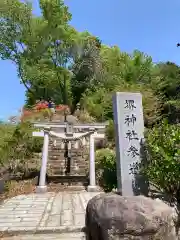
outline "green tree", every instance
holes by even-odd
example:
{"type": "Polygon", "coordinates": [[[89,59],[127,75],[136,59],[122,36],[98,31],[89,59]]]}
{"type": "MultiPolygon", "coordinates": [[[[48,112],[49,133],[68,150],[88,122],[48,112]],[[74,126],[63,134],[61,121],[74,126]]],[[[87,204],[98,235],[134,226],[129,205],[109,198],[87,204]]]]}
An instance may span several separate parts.
{"type": "Polygon", "coordinates": [[[103,46],[101,49],[101,59],[103,70],[103,80],[97,86],[96,84],[96,89],[89,89],[83,96],[82,103],[92,116],[97,118],[97,120],[102,121],[113,119],[112,102],[112,96],[114,92],[119,91],[141,92],[143,96],[144,117],[146,126],[150,126],[159,121],[161,110],[161,103],[159,99],[156,95],[152,87],[152,83],[155,77],[154,74],[154,67],[151,58],[137,51],[134,52],[132,56],[131,56],[126,53],[121,52],[118,47],[114,47],[110,48],[103,46]]]}
{"type": "Polygon", "coordinates": [[[119,85],[123,83],[123,82],[130,83],[138,83],[136,84],[143,83],[148,83],[148,85],[151,81],[153,68],[152,58],[138,51],[134,51],[132,55],[130,55],[124,52],[121,52],[119,48],[115,46],[111,48],[106,46],[103,46],[101,52],[102,58],[102,62],[105,73],[106,73],[103,84],[104,84],[106,88],[113,89],[115,85],[119,85]]]}
{"type": "Polygon", "coordinates": [[[168,119],[170,123],[176,123],[180,121],[180,71],[180,67],[177,65],[171,62],[168,62],[164,63],[160,63],[156,65],[155,71],[154,73],[155,77],[153,82],[152,83],[152,87],[159,98],[162,99],[163,103],[162,110],[162,115],[168,119]]]}
{"type": "Polygon", "coordinates": [[[103,73],[103,69],[101,63],[100,51],[101,49],[101,43],[99,39],[88,35],[86,39],[86,40],[81,43],[78,47],[77,51],[75,55],[74,62],[72,65],[71,70],[73,74],[71,78],[71,82],[72,104],[72,113],[75,109],[76,104],[81,100],[81,99],[86,90],[93,89],[95,89],[95,86],[99,85],[102,79],[103,73]]]}
{"type": "MultiPolygon", "coordinates": [[[[13,1],[8,0],[1,2],[0,11],[0,29],[1,33],[0,42],[0,57],[5,60],[7,59],[13,61],[16,65],[19,78],[26,88],[31,94],[31,96],[37,94],[44,95],[43,98],[47,98],[49,89],[49,86],[54,87],[54,80],[57,72],[62,72],[62,67],[60,63],[60,58],[64,61],[64,52],[58,55],[58,64],[52,63],[52,58],[54,59],[56,52],[52,52],[57,46],[56,40],[59,39],[64,40],[67,36],[67,31],[64,31],[71,16],[66,6],[64,5],[62,1],[40,1],[41,10],[43,15],[40,17],[36,17],[32,15],[32,6],[28,3],[23,3],[17,0],[13,1]],[[59,69],[56,71],[55,67],[59,69]]],[[[62,83],[60,79],[56,78],[56,90],[58,83],[60,88],[62,88],[62,83]]]]}
{"type": "Polygon", "coordinates": [[[19,77],[26,88],[27,89],[29,89],[29,87],[26,79],[24,75],[23,66],[24,62],[23,59],[23,54],[25,46],[24,43],[24,37],[25,39],[30,35],[31,29],[30,24],[32,16],[31,14],[32,8],[32,6],[28,3],[25,4],[21,3],[17,0],[6,0],[0,2],[0,33],[1,31],[0,40],[0,57],[4,60],[11,60],[17,67],[17,72],[19,77]]]}
{"type": "Polygon", "coordinates": [[[40,98],[47,100],[50,96],[57,103],[61,103],[73,105],[72,110],[79,101],[83,93],[88,87],[94,83],[93,79],[97,77],[100,68],[99,53],[101,45],[100,41],[96,38],[92,37],[89,33],[79,33],[72,28],[68,23],[71,18],[68,8],[64,5],[63,1],[56,1],[40,0],[39,3],[42,15],[37,17],[32,14],[32,6],[28,3],[23,3],[19,1],[6,0],[1,4],[0,13],[1,24],[0,27],[1,32],[0,43],[0,55],[2,59],[10,59],[16,64],[19,76],[26,89],[27,105],[33,104],[40,98]]]}

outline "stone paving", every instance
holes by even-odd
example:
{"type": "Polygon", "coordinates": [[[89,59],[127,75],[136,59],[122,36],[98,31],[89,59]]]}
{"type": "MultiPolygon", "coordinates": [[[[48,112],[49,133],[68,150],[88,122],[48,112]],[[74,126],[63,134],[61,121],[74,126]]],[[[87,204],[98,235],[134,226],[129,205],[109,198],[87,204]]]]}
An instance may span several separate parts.
{"type": "Polygon", "coordinates": [[[7,237],[0,239],[3,240],[85,240],[86,238],[85,234],[82,232],[78,233],[64,233],[58,234],[60,233],[46,234],[32,234],[20,235],[12,237],[7,237]]]}
{"type": "MultiPolygon", "coordinates": [[[[62,234],[69,233],[75,234],[74,237],[81,232],[85,225],[85,211],[88,201],[93,197],[99,193],[92,193],[84,191],[85,192],[70,192],[50,193],[38,194],[22,195],[6,200],[0,207],[0,232],[22,235],[20,234],[31,234],[29,238],[25,239],[38,239],[36,238],[32,238],[32,236],[41,238],[41,234],[48,233],[48,236],[54,232],[54,234],[60,233],[62,234]]],[[[10,238],[13,239],[21,239],[20,236],[17,238],[10,238]]],[[[57,239],[55,238],[47,238],[50,239],[57,239]]],[[[84,239],[79,237],[78,237],[78,239],[84,239]]]]}

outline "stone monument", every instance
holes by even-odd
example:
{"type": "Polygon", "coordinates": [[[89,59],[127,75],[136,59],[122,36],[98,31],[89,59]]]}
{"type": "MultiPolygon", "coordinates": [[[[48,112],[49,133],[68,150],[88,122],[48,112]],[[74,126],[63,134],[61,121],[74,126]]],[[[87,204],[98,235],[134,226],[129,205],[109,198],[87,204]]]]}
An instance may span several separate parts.
{"type": "Polygon", "coordinates": [[[144,130],[143,112],[142,103],[142,96],[140,93],[122,92],[117,92],[113,97],[113,106],[114,118],[116,137],[116,148],[117,170],[117,179],[118,191],[124,196],[131,196],[136,195],[135,192],[136,185],[135,176],[132,171],[135,165],[140,162],[141,158],[140,149],[141,151],[141,142],[143,141],[144,135],[143,136],[144,130]]]}

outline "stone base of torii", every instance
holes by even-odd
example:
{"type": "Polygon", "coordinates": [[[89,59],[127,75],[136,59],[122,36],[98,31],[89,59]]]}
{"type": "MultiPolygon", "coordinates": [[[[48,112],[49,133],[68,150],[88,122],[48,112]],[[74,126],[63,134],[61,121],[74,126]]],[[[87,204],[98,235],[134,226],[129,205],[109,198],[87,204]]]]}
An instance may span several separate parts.
{"type": "Polygon", "coordinates": [[[91,192],[95,192],[99,190],[96,184],[95,169],[95,139],[103,139],[105,136],[105,134],[99,134],[96,132],[100,129],[105,129],[106,125],[105,124],[79,125],[73,125],[73,128],[80,129],[86,129],[86,132],[80,132],[76,133],[72,132],[71,134],[63,133],[58,133],[55,131],[51,131],[51,128],[65,128],[66,126],[65,124],[53,125],[53,123],[49,124],[45,123],[46,124],[40,123],[35,123],[34,126],[39,128],[43,128],[43,131],[37,132],[33,132],[33,136],[36,137],[44,137],[43,147],[42,158],[42,162],[41,166],[39,184],[36,189],[37,194],[38,193],[43,193],[47,192],[46,178],[47,168],[48,158],[48,154],[49,140],[51,136],[65,140],[74,141],[79,140],[85,137],[89,137],[89,176],[90,182],[87,191],[91,192]]]}

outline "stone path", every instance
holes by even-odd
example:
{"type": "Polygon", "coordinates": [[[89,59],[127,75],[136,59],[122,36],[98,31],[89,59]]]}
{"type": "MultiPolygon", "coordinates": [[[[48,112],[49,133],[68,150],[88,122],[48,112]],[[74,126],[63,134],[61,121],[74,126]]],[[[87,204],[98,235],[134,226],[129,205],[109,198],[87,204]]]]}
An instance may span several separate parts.
{"type": "MultiPolygon", "coordinates": [[[[72,239],[77,238],[80,239],[84,239],[84,235],[81,232],[85,225],[85,211],[87,203],[91,198],[100,193],[92,193],[83,191],[85,192],[70,192],[50,193],[38,194],[22,195],[6,200],[0,207],[0,232],[8,233],[13,234],[18,234],[18,237],[8,238],[11,239],[33,239],[31,240],[39,239],[70,239],[72,238],[68,235],[70,237],[63,236],[62,234],[74,234],[72,239]],[[54,233],[53,237],[45,238],[51,235],[53,233],[54,233]],[[78,234],[81,234],[82,236],[77,237],[78,234]],[[60,237],[60,232],[61,234],[61,238],[60,237]]],[[[7,238],[1,238],[4,239],[9,239],[7,238]]]]}
{"type": "Polygon", "coordinates": [[[1,238],[1,240],[84,240],[86,239],[85,234],[81,232],[82,233],[64,233],[58,234],[60,233],[44,234],[32,234],[20,235],[12,237],[9,237],[1,238]]]}

